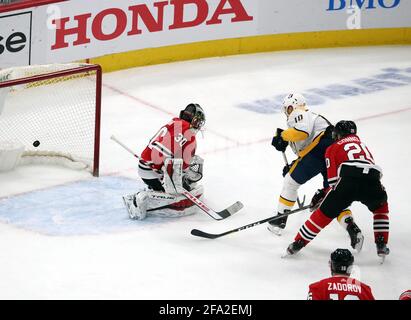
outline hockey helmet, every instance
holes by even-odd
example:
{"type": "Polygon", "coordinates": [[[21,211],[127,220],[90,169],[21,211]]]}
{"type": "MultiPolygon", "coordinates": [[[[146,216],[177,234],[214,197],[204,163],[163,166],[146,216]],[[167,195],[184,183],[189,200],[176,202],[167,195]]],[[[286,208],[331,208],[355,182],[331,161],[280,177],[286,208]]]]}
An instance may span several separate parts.
{"type": "Polygon", "coordinates": [[[411,290],[408,290],[404,292],[400,295],[399,300],[411,300],[411,290]]]}
{"type": "Polygon", "coordinates": [[[350,274],[351,272],[352,266],[354,262],[354,258],[351,252],[347,249],[336,249],[335,251],[331,253],[329,264],[331,269],[331,272],[337,274],[350,274]]]}
{"type": "Polygon", "coordinates": [[[204,111],[200,105],[195,103],[190,103],[186,108],[180,112],[180,114],[179,118],[184,120],[190,123],[192,128],[199,130],[204,126],[206,120],[204,111]]]}
{"type": "Polygon", "coordinates": [[[357,133],[357,128],[356,124],[352,121],[348,120],[342,120],[337,123],[333,129],[332,137],[334,140],[338,140],[346,136],[357,133]]]}
{"type": "Polygon", "coordinates": [[[296,93],[291,93],[286,96],[283,101],[282,108],[283,106],[283,112],[287,115],[287,119],[291,113],[295,110],[298,109],[306,111],[308,110],[307,107],[306,100],[302,94],[296,93]]]}

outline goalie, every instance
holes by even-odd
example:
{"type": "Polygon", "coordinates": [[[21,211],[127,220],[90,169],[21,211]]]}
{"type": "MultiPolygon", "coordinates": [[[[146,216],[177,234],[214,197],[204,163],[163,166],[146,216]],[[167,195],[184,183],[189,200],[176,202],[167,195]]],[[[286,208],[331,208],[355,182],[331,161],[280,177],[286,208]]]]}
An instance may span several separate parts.
{"type": "Polygon", "coordinates": [[[192,202],[181,195],[181,191],[185,189],[191,192],[195,197],[200,198],[203,193],[203,187],[196,183],[202,179],[203,173],[203,159],[195,155],[196,147],[196,135],[203,127],[205,123],[205,114],[200,105],[191,103],[180,113],[179,117],[173,118],[171,122],[161,128],[141,154],[138,168],[139,176],[147,186],[147,190],[122,197],[131,219],[144,220],[148,214],[165,217],[179,217],[194,214],[198,209],[192,202]]]}

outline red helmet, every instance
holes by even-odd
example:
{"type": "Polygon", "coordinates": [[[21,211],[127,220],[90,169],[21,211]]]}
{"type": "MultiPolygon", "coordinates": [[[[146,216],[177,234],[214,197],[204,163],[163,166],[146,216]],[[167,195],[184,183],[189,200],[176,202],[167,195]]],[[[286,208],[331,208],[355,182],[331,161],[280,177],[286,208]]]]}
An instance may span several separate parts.
{"type": "Polygon", "coordinates": [[[400,295],[399,300],[411,300],[411,290],[408,290],[404,292],[400,295]]]}

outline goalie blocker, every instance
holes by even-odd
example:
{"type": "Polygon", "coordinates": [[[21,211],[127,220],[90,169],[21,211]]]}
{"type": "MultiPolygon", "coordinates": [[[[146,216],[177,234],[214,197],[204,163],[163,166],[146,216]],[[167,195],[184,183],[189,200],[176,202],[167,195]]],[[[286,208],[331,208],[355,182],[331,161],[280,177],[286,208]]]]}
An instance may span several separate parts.
{"type": "Polygon", "coordinates": [[[166,159],[163,170],[164,174],[163,185],[165,192],[160,191],[148,190],[143,191],[133,194],[122,196],[131,219],[142,220],[146,218],[148,214],[163,217],[178,217],[191,215],[196,213],[200,209],[182,193],[186,190],[190,191],[192,195],[199,199],[203,196],[204,191],[203,186],[197,184],[201,179],[203,175],[203,159],[198,156],[193,156],[190,166],[183,172],[183,159],[166,159]]]}

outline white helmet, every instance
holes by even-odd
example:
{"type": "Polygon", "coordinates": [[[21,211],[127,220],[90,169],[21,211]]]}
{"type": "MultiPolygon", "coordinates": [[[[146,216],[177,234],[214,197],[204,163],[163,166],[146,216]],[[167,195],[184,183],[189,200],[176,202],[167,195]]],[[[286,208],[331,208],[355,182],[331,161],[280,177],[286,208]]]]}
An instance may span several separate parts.
{"type": "Polygon", "coordinates": [[[308,110],[307,107],[306,101],[303,95],[298,93],[291,93],[284,98],[283,103],[283,111],[286,115],[288,117],[294,110],[298,109],[306,111],[308,110]]]}

